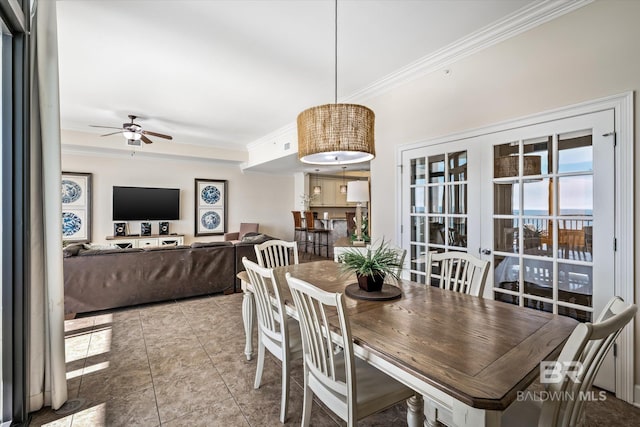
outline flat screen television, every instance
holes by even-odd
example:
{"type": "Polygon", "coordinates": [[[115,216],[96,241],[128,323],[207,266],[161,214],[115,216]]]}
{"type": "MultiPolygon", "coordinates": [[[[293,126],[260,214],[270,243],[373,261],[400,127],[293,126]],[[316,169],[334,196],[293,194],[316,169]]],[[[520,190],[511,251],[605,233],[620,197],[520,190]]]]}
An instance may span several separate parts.
{"type": "Polygon", "coordinates": [[[113,186],[113,221],[119,220],[123,221],[134,220],[179,220],[179,208],[180,190],[167,188],[151,188],[135,187],[113,186]]]}

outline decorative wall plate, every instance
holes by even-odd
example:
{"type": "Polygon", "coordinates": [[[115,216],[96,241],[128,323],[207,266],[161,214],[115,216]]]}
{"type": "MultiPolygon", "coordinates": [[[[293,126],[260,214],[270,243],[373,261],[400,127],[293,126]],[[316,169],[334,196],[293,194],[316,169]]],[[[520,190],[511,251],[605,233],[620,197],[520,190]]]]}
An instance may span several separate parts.
{"type": "Polygon", "coordinates": [[[82,227],[82,219],[73,213],[69,212],[62,212],[62,221],[63,223],[62,227],[62,231],[63,237],[68,237],[72,236],[78,232],[82,227]]]}
{"type": "Polygon", "coordinates": [[[220,223],[220,216],[217,212],[211,211],[207,211],[202,215],[201,220],[201,224],[205,229],[209,230],[213,230],[219,227],[220,223]]]}
{"type": "Polygon", "coordinates": [[[201,197],[204,202],[208,204],[217,204],[220,199],[221,195],[220,191],[216,186],[208,185],[203,188],[201,193],[201,197]]]}
{"type": "Polygon", "coordinates": [[[82,193],[82,189],[79,184],[71,180],[63,179],[62,182],[62,203],[67,204],[72,203],[80,199],[82,193]]]}

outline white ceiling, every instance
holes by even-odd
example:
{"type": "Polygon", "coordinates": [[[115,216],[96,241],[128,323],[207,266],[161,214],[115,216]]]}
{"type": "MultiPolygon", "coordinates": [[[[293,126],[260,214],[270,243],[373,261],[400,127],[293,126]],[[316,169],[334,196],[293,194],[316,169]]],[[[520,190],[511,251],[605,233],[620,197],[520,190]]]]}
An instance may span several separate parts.
{"type": "MultiPolygon", "coordinates": [[[[294,122],[298,113],[309,107],[334,101],[334,2],[330,0],[196,0],[58,0],[58,21],[61,115],[62,129],[96,133],[107,133],[87,125],[121,126],[130,114],[141,116],[137,122],[147,130],[174,135],[174,144],[196,144],[245,150],[247,144],[294,122]]],[[[530,0],[339,0],[338,5],[338,99],[350,97],[395,72],[535,2],[530,0]]],[[[123,138],[117,135],[105,138],[123,138]]]]}

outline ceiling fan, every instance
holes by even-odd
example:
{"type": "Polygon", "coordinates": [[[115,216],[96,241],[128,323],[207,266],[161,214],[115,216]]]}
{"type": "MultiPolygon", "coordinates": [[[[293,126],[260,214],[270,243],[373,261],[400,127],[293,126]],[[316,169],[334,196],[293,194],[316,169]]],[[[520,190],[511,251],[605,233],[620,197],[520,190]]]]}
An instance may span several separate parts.
{"type": "Polygon", "coordinates": [[[133,122],[138,117],[134,115],[127,115],[131,121],[130,123],[123,123],[121,128],[117,127],[90,125],[88,126],[94,127],[112,129],[118,129],[118,131],[105,134],[100,136],[107,136],[122,133],[127,140],[129,145],[140,145],[140,141],[149,144],[153,142],[146,135],[172,140],[172,136],[167,135],[145,130],[139,125],[133,122]]]}

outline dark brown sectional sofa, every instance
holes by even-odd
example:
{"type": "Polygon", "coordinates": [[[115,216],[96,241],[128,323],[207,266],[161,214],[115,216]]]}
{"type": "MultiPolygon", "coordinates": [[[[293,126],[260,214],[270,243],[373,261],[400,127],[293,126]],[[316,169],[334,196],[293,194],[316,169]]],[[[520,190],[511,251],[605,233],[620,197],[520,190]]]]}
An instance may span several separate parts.
{"type": "Polygon", "coordinates": [[[76,254],[64,257],[65,314],[87,312],[176,299],[222,292],[234,289],[235,273],[235,247],[231,244],[199,247],[181,246],[138,249],[100,249],[78,250],[76,254]]]}
{"type": "Polygon", "coordinates": [[[240,291],[240,285],[235,275],[244,269],[241,262],[243,255],[255,260],[254,244],[273,238],[255,233],[235,245],[230,242],[218,242],[194,243],[190,246],[168,246],[139,249],[86,249],[80,244],[71,245],[65,248],[63,261],[65,298],[65,314],[69,316],[74,314],[184,298],[224,292],[228,293],[240,291]]]}

